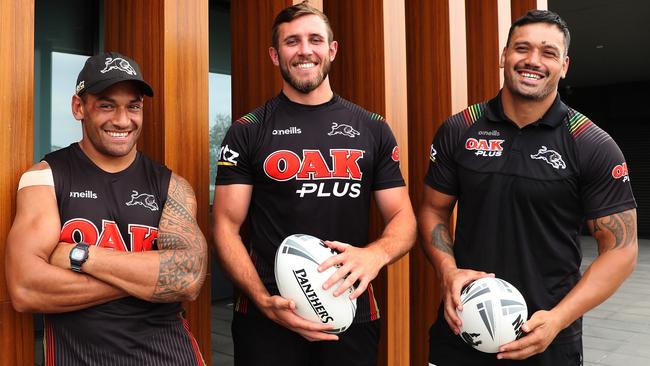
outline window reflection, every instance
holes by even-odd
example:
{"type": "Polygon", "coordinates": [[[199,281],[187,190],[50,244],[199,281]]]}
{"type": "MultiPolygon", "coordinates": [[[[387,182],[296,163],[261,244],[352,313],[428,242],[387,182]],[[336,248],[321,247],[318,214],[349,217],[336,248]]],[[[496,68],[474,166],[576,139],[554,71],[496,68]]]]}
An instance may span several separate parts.
{"type": "Polygon", "coordinates": [[[214,185],[217,169],[217,163],[219,150],[226,132],[231,123],[231,76],[226,74],[210,73],[209,76],[209,147],[210,181],[210,202],[213,202],[214,189],[214,185]]]}
{"type": "Polygon", "coordinates": [[[52,52],[51,107],[51,151],[57,150],[70,144],[81,140],[82,135],[82,131],[80,122],[76,121],[72,115],[71,108],[71,98],[74,92],[77,78],[79,72],[83,67],[88,56],[56,52],[52,52]]]}

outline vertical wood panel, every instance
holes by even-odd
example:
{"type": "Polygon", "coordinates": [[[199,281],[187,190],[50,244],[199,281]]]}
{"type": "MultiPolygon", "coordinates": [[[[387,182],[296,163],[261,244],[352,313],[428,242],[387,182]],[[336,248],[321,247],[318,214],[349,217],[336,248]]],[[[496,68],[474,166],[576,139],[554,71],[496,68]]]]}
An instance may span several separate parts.
{"type": "Polygon", "coordinates": [[[283,9],[293,4],[291,0],[239,0],[231,2],[232,46],[231,64],[232,70],[232,115],[234,119],[241,117],[280,92],[282,88],[282,81],[279,70],[272,64],[268,54],[268,49],[271,45],[271,29],[275,16],[283,9]]]}
{"type": "MultiPolygon", "coordinates": [[[[138,148],[156,160],[164,163],[175,172],[187,179],[195,191],[198,204],[197,220],[203,232],[207,236],[209,198],[208,115],[208,0],[187,2],[180,0],[146,0],[140,1],[112,0],[105,2],[105,48],[123,53],[135,59],[141,67],[145,79],[153,86],[155,97],[146,100],[143,131],[138,148]]],[[[211,316],[210,275],[196,301],[184,304],[192,331],[196,337],[206,362],[211,363],[211,316]]]]}
{"type": "Polygon", "coordinates": [[[472,104],[484,101],[494,97],[500,88],[499,49],[498,18],[498,5],[497,0],[466,0],[467,59],[468,71],[468,104],[472,104]]]}
{"type": "Polygon", "coordinates": [[[540,9],[544,10],[547,9],[547,0],[511,0],[511,21],[515,22],[514,21],[520,17],[526,14],[529,10],[536,9],[540,9]]]}
{"type": "MultiPolygon", "coordinates": [[[[409,176],[408,112],[407,83],[405,5],[403,1],[383,0],[383,11],[384,57],[385,103],[386,107],[385,116],[395,136],[400,149],[401,170],[408,188],[409,176]]],[[[408,365],[410,361],[410,320],[409,253],[404,257],[386,268],[386,295],[385,322],[388,326],[385,335],[387,344],[386,365],[408,365]]]]}
{"type": "Polygon", "coordinates": [[[119,0],[104,1],[105,7],[104,13],[105,23],[105,51],[114,51],[122,53],[134,59],[141,67],[144,79],[148,81],[154,90],[154,98],[145,98],[145,111],[143,125],[143,130],[138,143],[138,148],[148,154],[152,159],[163,162],[164,156],[164,144],[159,143],[164,140],[164,107],[165,103],[164,94],[164,28],[164,8],[162,0],[143,0],[139,1],[119,0]]]}
{"type": "MultiPolygon", "coordinates": [[[[337,59],[333,64],[330,76],[332,86],[335,92],[368,110],[385,115],[394,132],[403,153],[401,157],[404,174],[408,181],[409,160],[408,155],[408,144],[406,82],[406,61],[405,10],[403,2],[375,0],[362,2],[339,0],[328,0],[323,2],[323,7],[331,22],[335,37],[339,44],[337,59]]],[[[374,283],[382,316],[382,338],[380,346],[380,365],[405,365],[409,363],[409,270],[407,256],[398,262],[381,271],[374,283]]],[[[381,232],[383,224],[374,205],[372,207],[370,237],[375,239],[381,232]]]]}
{"type": "MultiPolygon", "coordinates": [[[[443,120],[451,114],[452,88],[451,70],[452,71],[450,37],[449,0],[411,0],[406,2],[406,29],[408,72],[409,146],[409,187],[414,209],[418,212],[423,195],[423,184],[428,164],[429,149],[433,136],[443,120]]],[[[440,298],[440,293],[434,269],[429,263],[420,247],[420,237],[417,246],[410,254],[410,364],[419,366],[428,364],[428,330],[435,319],[440,298]]],[[[466,95],[466,78],[461,78],[455,87],[462,95],[466,95]]],[[[456,62],[465,61],[464,50],[464,29],[463,27],[462,48],[463,53],[456,62]]],[[[458,15],[464,20],[464,11],[458,15]]],[[[464,69],[459,75],[466,75],[464,69]]]]}
{"type": "Polygon", "coordinates": [[[33,154],[33,84],[34,62],[34,2],[30,0],[0,0],[0,54],[4,60],[0,64],[0,120],[3,124],[0,134],[0,153],[5,158],[0,161],[0,235],[0,365],[29,365],[34,363],[33,352],[34,337],[33,333],[32,314],[19,314],[13,310],[7,291],[4,264],[5,260],[6,238],[15,214],[15,195],[20,174],[32,164],[33,154]]]}

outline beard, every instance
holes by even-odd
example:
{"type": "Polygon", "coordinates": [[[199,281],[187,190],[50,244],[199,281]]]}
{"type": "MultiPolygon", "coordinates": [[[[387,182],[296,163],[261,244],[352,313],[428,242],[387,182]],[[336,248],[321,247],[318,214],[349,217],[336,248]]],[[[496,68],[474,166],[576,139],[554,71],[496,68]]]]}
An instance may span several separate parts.
{"type": "Polygon", "coordinates": [[[303,94],[307,94],[319,87],[328,75],[331,67],[331,62],[327,59],[323,59],[319,65],[321,65],[321,68],[316,76],[310,79],[305,80],[301,80],[294,77],[289,70],[285,63],[280,60],[280,68],[281,74],[284,80],[288,83],[295,89],[303,94]]]}

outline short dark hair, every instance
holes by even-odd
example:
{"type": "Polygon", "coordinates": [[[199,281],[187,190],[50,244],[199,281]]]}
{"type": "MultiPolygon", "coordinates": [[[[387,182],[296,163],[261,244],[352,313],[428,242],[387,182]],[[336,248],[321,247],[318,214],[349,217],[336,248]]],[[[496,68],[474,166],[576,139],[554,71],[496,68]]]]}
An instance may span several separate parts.
{"type": "Polygon", "coordinates": [[[327,16],[320,10],[310,5],[308,0],[302,2],[284,9],[277,15],[273,23],[272,32],[272,45],[277,50],[279,46],[279,26],[284,23],[288,23],[300,17],[310,15],[316,15],[322,19],[326,24],[328,36],[328,43],[333,42],[333,32],[327,16]]]}
{"type": "Polygon", "coordinates": [[[517,27],[529,24],[540,23],[545,23],[557,26],[564,35],[565,49],[565,57],[568,53],[570,41],[570,32],[567,23],[557,14],[548,10],[529,10],[527,14],[519,18],[513,22],[509,30],[506,46],[510,44],[511,35],[517,27]]]}

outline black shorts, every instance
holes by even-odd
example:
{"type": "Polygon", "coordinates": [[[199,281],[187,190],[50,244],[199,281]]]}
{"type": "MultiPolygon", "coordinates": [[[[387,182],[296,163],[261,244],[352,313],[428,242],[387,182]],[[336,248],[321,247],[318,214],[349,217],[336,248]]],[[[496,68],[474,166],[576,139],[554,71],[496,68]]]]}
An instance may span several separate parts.
{"type": "Polygon", "coordinates": [[[232,335],[234,346],[234,354],[235,366],[281,365],[286,366],[319,366],[323,365],[348,366],[377,366],[378,346],[380,331],[380,325],[379,320],[363,323],[355,323],[345,332],[339,335],[339,341],[326,341],[312,342],[308,341],[298,334],[279,325],[264,316],[250,315],[244,315],[235,311],[232,324],[232,335]]]}
{"type": "Polygon", "coordinates": [[[456,336],[452,337],[443,336],[434,338],[430,336],[429,347],[429,365],[440,366],[534,366],[583,366],[583,348],[581,338],[568,343],[552,343],[543,353],[535,355],[525,360],[518,361],[510,360],[497,360],[496,354],[484,353],[476,350],[462,341],[460,337],[456,336]]]}

